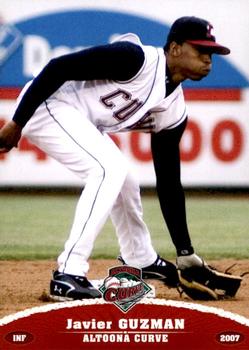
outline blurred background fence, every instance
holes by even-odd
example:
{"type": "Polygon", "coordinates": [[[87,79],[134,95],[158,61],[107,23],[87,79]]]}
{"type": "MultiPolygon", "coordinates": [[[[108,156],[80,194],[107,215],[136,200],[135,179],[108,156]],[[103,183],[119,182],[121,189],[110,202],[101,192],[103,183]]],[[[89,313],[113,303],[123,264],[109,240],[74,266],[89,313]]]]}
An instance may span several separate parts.
{"type": "MultiPolygon", "coordinates": [[[[214,57],[213,70],[209,77],[200,82],[184,82],[184,90],[189,112],[189,122],[181,144],[182,170],[182,180],[185,187],[194,188],[226,188],[249,189],[249,65],[248,61],[249,53],[248,39],[249,35],[249,25],[248,18],[249,4],[248,0],[238,0],[235,7],[233,0],[143,0],[99,0],[95,2],[88,0],[10,0],[1,0],[0,21],[0,125],[12,117],[16,98],[22,87],[53,57],[94,45],[110,42],[116,35],[128,32],[136,32],[145,44],[163,46],[170,26],[175,19],[184,15],[193,15],[205,18],[213,24],[217,41],[231,48],[231,55],[223,57],[219,56],[214,57]]],[[[82,185],[80,180],[32,145],[24,137],[17,150],[0,157],[0,188],[25,187],[76,187],[82,185]]],[[[142,187],[152,187],[156,185],[150,150],[150,135],[141,133],[115,134],[116,142],[131,161],[131,165],[137,172],[142,187]]]]}

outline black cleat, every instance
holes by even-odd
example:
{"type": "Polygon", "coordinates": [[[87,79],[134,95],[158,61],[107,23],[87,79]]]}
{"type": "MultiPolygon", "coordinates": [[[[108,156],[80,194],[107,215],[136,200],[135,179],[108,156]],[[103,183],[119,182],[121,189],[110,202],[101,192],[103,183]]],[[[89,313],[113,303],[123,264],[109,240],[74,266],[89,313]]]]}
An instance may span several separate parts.
{"type": "Polygon", "coordinates": [[[53,274],[53,278],[50,283],[50,298],[56,301],[60,301],[79,300],[86,299],[99,298],[103,295],[95,288],[91,284],[86,277],[78,276],[62,273],[56,270],[53,274]]]}
{"type": "Polygon", "coordinates": [[[145,279],[153,279],[161,281],[166,285],[169,287],[177,287],[179,282],[179,278],[176,266],[172,263],[158,256],[155,262],[149,266],[147,267],[142,268],[142,278],[145,279]]]}
{"type": "MultiPolygon", "coordinates": [[[[145,279],[153,279],[161,281],[167,286],[170,287],[177,287],[179,283],[179,278],[176,266],[172,263],[162,258],[159,255],[154,263],[147,267],[142,268],[142,278],[145,279]]],[[[118,256],[118,260],[123,264],[126,264],[122,257],[123,256],[118,256]]]]}

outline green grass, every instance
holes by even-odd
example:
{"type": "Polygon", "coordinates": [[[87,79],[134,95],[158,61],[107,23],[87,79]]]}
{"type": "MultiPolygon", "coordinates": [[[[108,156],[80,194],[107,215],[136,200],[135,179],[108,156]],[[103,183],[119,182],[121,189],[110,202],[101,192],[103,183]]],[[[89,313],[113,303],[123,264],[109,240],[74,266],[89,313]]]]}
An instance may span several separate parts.
{"type": "MultiPolygon", "coordinates": [[[[56,258],[61,251],[69,231],[78,197],[74,195],[19,195],[0,193],[1,217],[0,222],[0,259],[39,259],[56,258]]],[[[189,227],[193,244],[197,253],[205,257],[205,259],[235,258],[239,259],[248,258],[249,252],[249,214],[249,203],[247,198],[239,197],[191,197],[186,198],[189,227]]],[[[150,196],[143,196],[144,216],[152,235],[153,245],[160,254],[170,259],[175,257],[175,251],[162,217],[156,197],[150,196]]],[[[115,258],[119,250],[114,230],[109,219],[104,228],[98,237],[93,252],[92,258],[115,258]]]]}

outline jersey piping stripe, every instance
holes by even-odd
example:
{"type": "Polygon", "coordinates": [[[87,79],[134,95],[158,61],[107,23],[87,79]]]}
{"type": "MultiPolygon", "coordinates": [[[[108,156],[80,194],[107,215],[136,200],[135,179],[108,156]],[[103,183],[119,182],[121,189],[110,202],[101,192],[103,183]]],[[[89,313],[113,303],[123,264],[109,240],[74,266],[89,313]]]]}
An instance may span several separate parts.
{"type": "Polygon", "coordinates": [[[175,122],[168,126],[167,125],[167,129],[170,129],[175,127],[179,124],[187,117],[187,113],[186,112],[187,110],[186,105],[183,113],[181,117],[175,122]]]}
{"type": "Polygon", "coordinates": [[[104,168],[97,158],[78,143],[59,122],[52,113],[48,106],[48,104],[46,100],[45,102],[46,108],[49,114],[55,122],[66,134],[74,143],[91,157],[99,164],[103,171],[103,175],[95,195],[88,217],[85,222],[82,229],[81,233],[78,238],[72,246],[72,247],[69,252],[64,264],[63,273],[64,273],[67,263],[68,260],[73,250],[77,244],[84,233],[84,231],[91,217],[97,198],[105,178],[105,170],[104,168]]]}
{"type": "MultiPolygon", "coordinates": [[[[165,110],[166,112],[170,107],[176,100],[176,98],[177,100],[181,93],[181,90],[179,91],[178,92],[171,102],[170,103],[165,110]]],[[[172,92],[172,96],[174,93],[175,92],[172,92]]]]}

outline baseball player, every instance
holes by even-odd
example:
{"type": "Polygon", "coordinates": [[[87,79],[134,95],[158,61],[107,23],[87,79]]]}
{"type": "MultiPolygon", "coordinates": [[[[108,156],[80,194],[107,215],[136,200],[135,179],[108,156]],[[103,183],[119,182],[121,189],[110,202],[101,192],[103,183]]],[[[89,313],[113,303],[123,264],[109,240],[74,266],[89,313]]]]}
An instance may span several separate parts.
{"type": "Polygon", "coordinates": [[[180,179],[179,143],[187,121],[187,113],[181,84],[185,79],[199,80],[207,76],[211,69],[212,53],[226,55],[231,51],[216,42],[211,24],[205,20],[194,17],[182,17],[173,24],[164,48],[143,45],[138,37],[131,33],[123,35],[110,44],[91,48],[56,58],[51,60],[34,80],[26,85],[21,94],[12,120],[0,130],[0,151],[6,152],[17,146],[21,135],[25,135],[29,140],[81,178],[83,190],[78,202],[72,227],[63,251],[58,258],[58,268],[53,274],[50,286],[51,296],[58,300],[93,298],[100,297],[100,292],[91,285],[86,276],[89,268],[88,262],[97,236],[110,214],[116,229],[122,258],[125,263],[142,269],[144,278],[159,278],[164,280],[167,285],[177,286],[177,273],[175,265],[158,256],[152,245],[150,234],[143,220],[139,186],[129,167],[128,162],[108,134],[133,130],[150,132],[152,136],[152,151],[156,174],[158,195],[164,217],[177,252],[177,265],[180,269],[204,264],[192,247],[186,222],[185,201],[180,179]]]}

